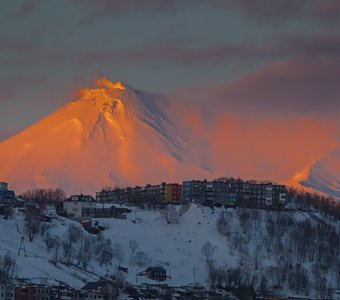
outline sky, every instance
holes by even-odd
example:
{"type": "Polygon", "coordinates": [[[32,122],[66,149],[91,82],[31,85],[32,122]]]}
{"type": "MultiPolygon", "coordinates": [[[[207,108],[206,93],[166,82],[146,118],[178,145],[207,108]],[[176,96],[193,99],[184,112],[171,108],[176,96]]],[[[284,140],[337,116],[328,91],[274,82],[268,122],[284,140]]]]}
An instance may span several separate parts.
{"type": "Polygon", "coordinates": [[[73,98],[74,90],[88,85],[94,77],[104,75],[114,80],[123,80],[138,89],[179,95],[182,101],[197,99],[197,103],[208,103],[212,98],[221,100],[222,105],[231,111],[256,113],[265,111],[269,114],[285,111],[301,114],[310,114],[327,118],[339,111],[340,35],[337,29],[340,25],[340,2],[336,0],[320,1],[275,0],[271,1],[219,0],[142,0],[96,0],[65,0],[53,1],[31,0],[3,0],[0,5],[0,140],[33,123],[73,98]]]}

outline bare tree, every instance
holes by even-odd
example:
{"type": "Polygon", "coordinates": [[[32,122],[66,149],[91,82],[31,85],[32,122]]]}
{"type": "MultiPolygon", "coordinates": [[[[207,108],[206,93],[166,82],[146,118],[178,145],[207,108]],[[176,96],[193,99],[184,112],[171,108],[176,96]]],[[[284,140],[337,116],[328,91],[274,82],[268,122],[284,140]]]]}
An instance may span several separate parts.
{"type": "Polygon", "coordinates": [[[4,257],[0,256],[0,283],[1,281],[5,281],[5,282],[14,276],[16,270],[16,266],[17,267],[15,258],[8,252],[3,256],[4,257]]]}
{"type": "Polygon", "coordinates": [[[131,262],[136,265],[140,267],[144,267],[148,265],[150,263],[150,259],[148,255],[142,251],[137,251],[133,258],[132,258],[131,262]]]}
{"type": "Polygon", "coordinates": [[[58,242],[58,238],[55,236],[50,235],[48,232],[47,232],[43,239],[45,243],[47,251],[49,252],[53,250],[55,246],[58,242]]]}
{"type": "Polygon", "coordinates": [[[56,236],[53,244],[53,252],[52,261],[55,265],[59,260],[61,244],[60,239],[57,237],[56,236]]]}
{"type": "Polygon", "coordinates": [[[241,247],[240,250],[240,264],[241,266],[245,264],[246,263],[248,258],[249,258],[249,253],[247,248],[245,247],[241,247]]]}
{"type": "Polygon", "coordinates": [[[254,252],[252,256],[255,269],[256,270],[258,269],[262,262],[262,256],[261,258],[262,254],[261,251],[262,247],[258,245],[257,245],[254,252]]]}
{"type": "Polygon", "coordinates": [[[218,232],[222,235],[225,236],[229,236],[230,234],[230,229],[229,224],[232,217],[232,216],[229,212],[225,211],[222,211],[219,216],[216,223],[218,232]]]}
{"type": "Polygon", "coordinates": [[[40,236],[42,237],[49,231],[51,227],[50,226],[46,224],[42,224],[40,227],[40,236]]]}
{"type": "Polygon", "coordinates": [[[93,251],[93,242],[94,242],[92,238],[88,236],[83,237],[83,241],[81,246],[79,249],[77,257],[78,261],[78,262],[82,267],[82,269],[86,271],[89,264],[90,263],[93,251]]]}
{"type": "Polygon", "coordinates": [[[228,269],[227,274],[227,287],[230,288],[239,287],[241,284],[241,268],[239,267],[235,267],[237,268],[232,268],[228,269]]]}
{"type": "Polygon", "coordinates": [[[216,245],[214,248],[208,240],[202,247],[201,249],[201,253],[203,254],[207,261],[209,261],[211,259],[217,248],[216,245]]]}
{"type": "Polygon", "coordinates": [[[35,189],[29,190],[25,192],[21,195],[24,199],[30,202],[39,203],[55,204],[56,205],[60,203],[66,199],[66,195],[64,191],[60,188],[50,188],[48,189],[35,189]]]}
{"type": "Polygon", "coordinates": [[[76,243],[81,240],[83,236],[83,232],[81,228],[80,227],[75,225],[76,224],[70,224],[67,231],[66,236],[67,234],[67,240],[71,243],[73,244],[76,243]]]}
{"type": "Polygon", "coordinates": [[[161,210],[161,216],[163,216],[167,223],[171,225],[172,224],[178,224],[179,222],[179,214],[174,206],[170,205],[169,204],[166,208],[161,210]]]}
{"type": "Polygon", "coordinates": [[[248,210],[249,209],[242,209],[240,212],[239,218],[240,224],[244,233],[245,233],[251,229],[251,223],[250,214],[248,210]]]}
{"type": "Polygon", "coordinates": [[[131,252],[131,253],[133,256],[135,252],[138,248],[138,242],[135,240],[131,240],[129,241],[129,245],[131,252]]]}
{"type": "Polygon", "coordinates": [[[12,219],[14,214],[14,211],[12,207],[8,205],[6,206],[5,207],[5,213],[4,213],[5,215],[4,219],[12,219]]]}
{"type": "Polygon", "coordinates": [[[26,213],[24,227],[24,232],[28,235],[29,241],[33,241],[34,237],[39,233],[39,230],[41,222],[39,216],[28,213],[26,213]]]}
{"type": "MultiPolygon", "coordinates": [[[[96,251],[98,253],[97,258],[100,265],[101,266],[109,264],[112,260],[113,256],[113,252],[112,243],[110,239],[102,239],[100,243],[100,247],[98,252],[96,251]]],[[[98,245],[99,247],[99,244],[98,245]]]]}
{"type": "Polygon", "coordinates": [[[72,260],[73,256],[74,250],[70,241],[66,240],[67,241],[63,241],[62,245],[63,251],[63,257],[67,266],[69,266],[72,260]]]}
{"type": "Polygon", "coordinates": [[[123,262],[124,260],[124,252],[122,247],[117,243],[115,243],[113,247],[113,257],[120,262],[123,262]]]}

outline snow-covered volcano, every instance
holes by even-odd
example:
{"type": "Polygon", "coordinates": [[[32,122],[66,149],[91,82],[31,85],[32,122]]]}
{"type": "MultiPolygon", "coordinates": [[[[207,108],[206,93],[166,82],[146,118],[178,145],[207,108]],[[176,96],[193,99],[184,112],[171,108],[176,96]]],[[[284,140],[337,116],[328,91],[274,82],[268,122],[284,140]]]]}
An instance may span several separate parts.
{"type": "Polygon", "coordinates": [[[11,186],[21,192],[27,189],[37,187],[62,187],[67,193],[93,193],[105,186],[111,186],[129,184],[157,183],[161,180],[175,180],[194,173],[198,174],[204,172],[190,164],[189,159],[184,159],[185,155],[189,156],[189,148],[177,133],[167,116],[157,103],[157,96],[144,92],[139,92],[119,82],[114,83],[105,78],[96,81],[94,88],[81,90],[78,99],[67,104],[55,112],[28,128],[0,144],[0,179],[10,182],[11,186]]]}
{"type": "Polygon", "coordinates": [[[308,176],[304,180],[300,181],[303,186],[309,187],[322,192],[326,194],[334,197],[340,200],[340,147],[332,149],[329,151],[309,169],[308,176]]]}

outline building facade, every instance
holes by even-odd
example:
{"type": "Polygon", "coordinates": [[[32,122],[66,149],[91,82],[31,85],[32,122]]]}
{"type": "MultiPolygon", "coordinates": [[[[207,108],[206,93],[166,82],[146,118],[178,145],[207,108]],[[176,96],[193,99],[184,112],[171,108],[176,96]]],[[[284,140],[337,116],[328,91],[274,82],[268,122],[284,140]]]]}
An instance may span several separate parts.
{"type": "Polygon", "coordinates": [[[14,300],[15,298],[15,287],[13,285],[4,283],[0,283],[0,300],[14,300]]]}
{"type": "Polygon", "coordinates": [[[68,216],[78,218],[86,217],[90,216],[95,213],[96,207],[96,202],[92,196],[88,195],[74,195],[70,197],[70,198],[63,202],[63,209],[66,213],[68,216]]]}
{"type": "Polygon", "coordinates": [[[268,182],[248,181],[244,181],[240,179],[228,178],[221,178],[211,182],[206,180],[201,181],[195,180],[183,182],[182,193],[182,200],[184,203],[188,203],[192,202],[210,205],[239,206],[254,208],[277,209],[284,207],[286,200],[286,189],[284,185],[279,185],[268,182]]]}
{"type": "Polygon", "coordinates": [[[51,289],[50,287],[39,285],[31,285],[33,286],[28,286],[16,287],[15,290],[15,300],[55,300],[57,295],[57,291],[55,289],[51,289]]]}
{"type": "Polygon", "coordinates": [[[129,204],[156,203],[162,203],[164,204],[173,202],[192,203],[198,203],[211,206],[213,205],[238,206],[254,208],[275,209],[280,209],[284,207],[286,200],[287,191],[284,185],[274,184],[270,182],[248,181],[232,178],[220,178],[213,181],[203,180],[197,180],[183,181],[182,185],[177,183],[173,183],[167,184],[164,182],[158,185],[151,185],[130,187],[108,191],[103,190],[97,193],[96,197],[99,202],[106,203],[125,203],[129,204]]]}
{"type": "Polygon", "coordinates": [[[207,184],[208,184],[207,180],[199,181],[201,180],[193,180],[189,181],[184,181],[182,185],[182,200],[184,203],[188,203],[192,202],[197,203],[202,203],[206,201],[207,197],[206,193],[207,191],[207,184]]]}
{"type": "Polygon", "coordinates": [[[101,191],[96,193],[96,201],[100,203],[107,203],[120,204],[122,201],[122,189],[120,188],[116,188],[111,190],[109,189],[104,189],[101,191]]]}
{"type": "Polygon", "coordinates": [[[125,203],[136,204],[149,203],[158,202],[162,202],[166,200],[167,183],[163,182],[161,184],[155,185],[148,184],[145,186],[139,186],[122,188],[118,188],[111,190],[104,190],[96,193],[96,200],[101,203],[106,203],[121,204],[125,203]]]}
{"type": "Polygon", "coordinates": [[[182,198],[182,185],[176,183],[166,184],[166,201],[171,202],[181,202],[182,198]]]}

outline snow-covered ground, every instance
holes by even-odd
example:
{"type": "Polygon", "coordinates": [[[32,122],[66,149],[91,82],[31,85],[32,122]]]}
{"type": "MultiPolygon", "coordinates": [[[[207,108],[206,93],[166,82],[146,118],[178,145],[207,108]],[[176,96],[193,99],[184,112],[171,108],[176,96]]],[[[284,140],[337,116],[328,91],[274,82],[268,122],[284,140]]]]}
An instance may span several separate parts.
{"type": "MultiPolygon", "coordinates": [[[[128,269],[128,273],[124,275],[127,281],[133,284],[138,284],[151,281],[144,276],[135,276],[149,266],[161,266],[165,268],[169,277],[165,283],[176,286],[192,284],[194,281],[203,285],[208,285],[207,259],[202,252],[202,248],[208,241],[213,248],[209,260],[215,260],[215,266],[225,266],[232,268],[239,266],[242,259],[244,264],[249,264],[250,273],[254,269],[250,265],[253,264],[256,250],[262,244],[267,231],[267,224],[264,220],[271,214],[275,217],[275,213],[258,210],[259,222],[256,228],[248,228],[246,232],[241,224],[240,215],[236,209],[211,208],[195,205],[186,208],[176,207],[178,211],[178,224],[168,224],[164,216],[157,210],[151,211],[133,207],[131,213],[127,215],[127,219],[97,219],[99,224],[107,228],[103,233],[104,237],[112,240],[112,246],[119,244],[122,248],[123,254],[118,261],[115,257],[110,265],[100,267],[94,259],[90,264],[86,273],[75,265],[68,267],[61,263],[54,265],[51,259],[52,254],[46,250],[46,246],[40,234],[35,238],[33,242],[29,242],[24,233],[23,213],[17,212],[11,220],[0,219],[0,255],[4,255],[8,250],[15,258],[18,266],[16,276],[22,278],[31,278],[35,282],[52,281],[56,279],[64,281],[77,288],[82,287],[84,282],[97,280],[101,276],[107,276],[116,273],[119,265],[128,269]],[[226,211],[228,215],[228,226],[232,235],[239,233],[239,238],[246,240],[248,250],[245,255],[240,253],[235,247],[235,239],[220,234],[217,229],[216,222],[219,215],[222,211],[226,211]],[[145,267],[138,266],[132,259],[139,250],[147,256],[145,267]],[[24,235],[27,257],[22,253],[18,255],[20,240],[24,235]],[[132,250],[130,246],[130,241],[136,241],[137,248],[132,250]]],[[[59,216],[51,224],[50,235],[56,235],[63,238],[70,224],[75,224],[80,227],[80,224],[59,216]]],[[[315,224],[324,218],[317,213],[315,217],[311,217],[311,213],[296,211],[280,213],[290,215],[296,222],[307,220],[315,224]]],[[[277,262],[261,248],[261,268],[276,266],[277,262]]],[[[335,280],[330,273],[326,278],[330,287],[335,284],[335,280]]],[[[309,271],[311,267],[311,263],[307,262],[302,265],[309,271]]],[[[289,243],[289,237],[282,235],[282,242],[289,243]]],[[[81,229],[85,235],[89,235],[85,230],[81,229]]],[[[291,294],[285,286],[285,292],[291,294]]]]}
{"type": "MultiPolygon", "coordinates": [[[[32,242],[30,242],[24,232],[24,213],[17,212],[12,219],[5,220],[0,217],[0,255],[4,255],[8,252],[13,255],[17,263],[16,274],[18,278],[32,279],[32,282],[54,282],[54,279],[62,280],[68,282],[76,287],[80,287],[83,286],[83,281],[88,280],[95,280],[98,276],[91,276],[90,274],[82,272],[75,268],[68,268],[63,265],[58,264],[55,266],[49,261],[51,254],[47,252],[45,244],[39,234],[32,242]],[[24,237],[24,244],[26,251],[26,257],[23,247],[21,248],[19,256],[19,251],[22,237],[24,237]]],[[[62,236],[65,232],[68,225],[72,222],[67,219],[59,217],[51,223],[51,234],[62,236]]]]}

